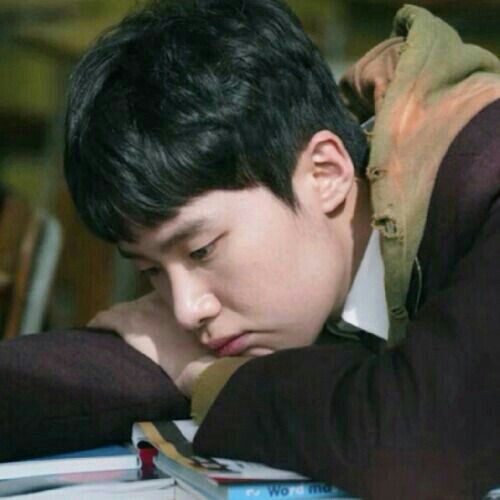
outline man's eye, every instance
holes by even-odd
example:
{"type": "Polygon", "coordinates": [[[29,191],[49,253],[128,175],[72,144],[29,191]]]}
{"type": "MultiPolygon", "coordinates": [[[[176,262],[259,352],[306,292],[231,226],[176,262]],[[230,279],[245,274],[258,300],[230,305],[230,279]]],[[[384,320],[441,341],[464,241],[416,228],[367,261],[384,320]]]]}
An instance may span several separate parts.
{"type": "Polygon", "coordinates": [[[161,268],[157,267],[152,267],[148,268],[140,270],[140,274],[148,278],[152,278],[159,275],[161,271],[161,268]]]}
{"type": "Polygon", "coordinates": [[[209,244],[194,251],[189,254],[190,259],[197,261],[202,261],[206,259],[213,251],[215,247],[215,242],[214,242],[209,243],[209,244]]]}

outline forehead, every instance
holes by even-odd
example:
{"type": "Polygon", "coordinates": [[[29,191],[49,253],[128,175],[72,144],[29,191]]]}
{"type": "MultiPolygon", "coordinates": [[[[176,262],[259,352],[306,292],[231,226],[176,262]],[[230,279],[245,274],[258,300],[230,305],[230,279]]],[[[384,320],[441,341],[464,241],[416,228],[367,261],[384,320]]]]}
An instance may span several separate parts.
{"type": "Polygon", "coordinates": [[[125,241],[118,241],[118,248],[121,254],[126,257],[135,257],[135,253],[146,251],[149,249],[155,249],[159,246],[171,246],[180,240],[183,239],[207,229],[220,219],[223,204],[217,201],[218,197],[215,192],[210,192],[195,199],[179,209],[176,216],[160,222],[153,227],[149,227],[133,226],[131,229],[133,238],[133,242],[125,241]]]}
{"type": "Polygon", "coordinates": [[[175,217],[159,224],[153,228],[135,228],[133,232],[135,243],[119,242],[118,247],[121,254],[127,257],[136,257],[132,254],[151,255],[165,251],[181,241],[210,231],[250,228],[257,231],[260,227],[283,232],[286,220],[295,219],[296,215],[292,208],[264,187],[255,187],[238,190],[222,190],[212,191],[196,198],[180,209],[175,217]]]}
{"type": "Polygon", "coordinates": [[[137,227],[133,229],[134,243],[124,242],[119,242],[119,248],[122,254],[155,252],[160,247],[164,250],[182,240],[201,233],[223,227],[227,228],[250,224],[258,225],[265,219],[271,217],[273,212],[278,211],[291,210],[287,206],[267,189],[262,187],[237,190],[218,190],[209,192],[196,198],[180,209],[175,217],[159,224],[152,228],[137,227]]]}

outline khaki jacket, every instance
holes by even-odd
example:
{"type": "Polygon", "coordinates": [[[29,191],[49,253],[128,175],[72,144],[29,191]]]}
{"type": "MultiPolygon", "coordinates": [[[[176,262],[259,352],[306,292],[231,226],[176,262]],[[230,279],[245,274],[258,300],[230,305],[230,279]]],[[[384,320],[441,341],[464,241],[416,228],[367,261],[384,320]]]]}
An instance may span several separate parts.
{"type": "Polygon", "coordinates": [[[408,5],[398,11],[394,22],[393,37],[377,46],[365,55],[341,80],[340,87],[349,109],[361,120],[373,114],[375,118],[367,176],[371,186],[373,217],[373,226],[381,232],[381,247],[385,270],[385,286],[390,322],[389,346],[399,343],[404,337],[409,318],[405,306],[411,273],[426,222],[429,203],[438,169],[449,146],[460,130],[485,106],[500,97],[500,62],[496,56],[477,46],[464,44],[452,28],[422,8],[408,5]]]}

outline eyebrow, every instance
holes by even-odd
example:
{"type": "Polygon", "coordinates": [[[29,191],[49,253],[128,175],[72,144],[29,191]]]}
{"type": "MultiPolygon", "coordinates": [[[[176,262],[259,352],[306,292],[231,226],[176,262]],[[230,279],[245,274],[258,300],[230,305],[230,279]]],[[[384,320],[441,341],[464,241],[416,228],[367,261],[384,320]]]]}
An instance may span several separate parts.
{"type": "MultiPolygon", "coordinates": [[[[194,236],[206,228],[210,225],[208,219],[201,218],[188,221],[182,224],[167,238],[163,241],[159,242],[158,248],[161,253],[167,252],[168,250],[182,242],[194,236]]],[[[140,259],[145,257],[141,254],[125,250],[118,245],[117,248],[119,254],[126,259],[140,259]]]]}

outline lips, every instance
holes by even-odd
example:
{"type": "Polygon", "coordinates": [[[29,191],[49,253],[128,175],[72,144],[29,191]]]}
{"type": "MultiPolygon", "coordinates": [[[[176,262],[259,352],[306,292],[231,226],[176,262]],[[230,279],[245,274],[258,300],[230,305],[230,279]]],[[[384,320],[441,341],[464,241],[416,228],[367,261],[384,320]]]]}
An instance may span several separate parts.
{"type": "Polygon", "coordinates": [[[221,357],[228,356],[236,356],[248,348],[247,337],[248,332],[244,332],[239,334],[211,340],[207,343],[208,347],[216,352],[217,356],[221,357]]]}

